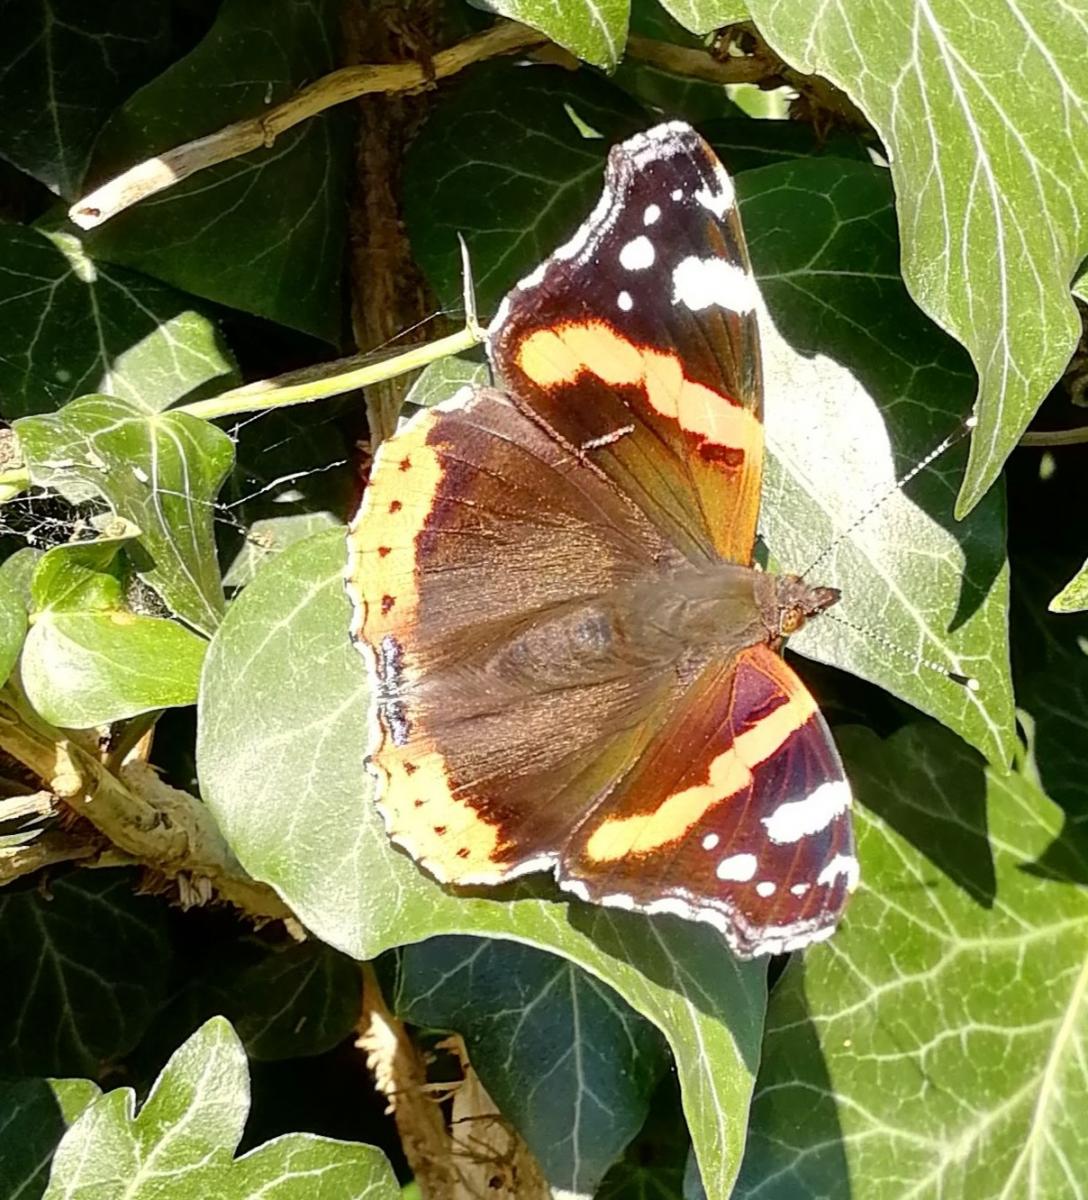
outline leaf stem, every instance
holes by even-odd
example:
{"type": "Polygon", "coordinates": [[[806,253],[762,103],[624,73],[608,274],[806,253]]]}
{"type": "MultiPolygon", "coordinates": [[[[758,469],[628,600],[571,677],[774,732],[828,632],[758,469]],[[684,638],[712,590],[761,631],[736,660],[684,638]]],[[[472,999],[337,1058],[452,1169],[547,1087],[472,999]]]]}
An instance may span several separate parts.
{"type": "Polygon", "coordinates": [[[179,406],[171,411],[182,412],[208,420],[239,413],[284,407],[341,394],[387,380],[420,368],[440,359],[472,349],[484,340],[484,332],[471,316],[464,328],[456,333],[421,346],[414,347],[396,357],[296,383],[284,383],[288,379],[298,379],[297,375],[282,377],[280,381],[266,380],[230,390],[219,395],[179,406]]]}
{"type": "Polygon", "coordinates": [[[1024,447],[1055,447],[1088,443],[1088,427],[1078,427],[1074,429],[1046,431],[1028,431],[1021,436],[1019,444],[1024,447]]]}

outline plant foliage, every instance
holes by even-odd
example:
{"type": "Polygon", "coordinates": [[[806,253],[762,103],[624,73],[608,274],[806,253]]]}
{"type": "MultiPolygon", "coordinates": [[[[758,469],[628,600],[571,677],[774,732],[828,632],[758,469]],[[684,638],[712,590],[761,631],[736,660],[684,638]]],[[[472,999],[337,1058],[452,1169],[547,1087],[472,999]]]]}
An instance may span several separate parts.
{"type": "Polygon", "coordinates": [[[0,0],[0,790],[0,1197],[391,1197],[413,1175],[425,1195],[467,1196],[476,1170],[493,1194],[696,1197],[1049,1198],[1080,1196],[1088,1165],[1080,1113],[1088,1097],[1087,578],[1085,537],[1083,263],[1088,254],[1088,20],[1075,4],[997,4],[766,0],[421,0],[399,7],[354,0],[0,0]],[[827,712],[856,794],[862,885],[834,939],[782,963],[736,962],[712,928],[584,905],[537,876],[498,890],[457,892],[441,887],[385,838],[365,761],[370,684],[347,634],[343,529],[362,491],[371,432],[488,374],[478,350],[435,360],[401,387],[385,379],[336,401],[318,383],[395,334],[434,339],[458,327],[465,240],[481,316],[580,223],[596,198],[609,145],[661,119],[695,122],[733,173],[761,293],[769,457],[761,523],[763,561],[843,589],[842,604],[790,642],[794,661],[827,712]],[[132,167],[141,190],[109,212],[109,181],[132,167]]]}

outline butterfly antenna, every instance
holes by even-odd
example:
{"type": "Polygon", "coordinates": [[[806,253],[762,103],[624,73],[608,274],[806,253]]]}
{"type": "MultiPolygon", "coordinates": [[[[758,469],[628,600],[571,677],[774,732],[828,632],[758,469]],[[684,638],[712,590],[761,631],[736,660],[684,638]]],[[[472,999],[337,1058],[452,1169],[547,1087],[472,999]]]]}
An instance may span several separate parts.
{"type": "Polygon", "coordinates": [[[846,529],[839,533],[801,573],[801,577],[806,577],[830,555],[835,548],[845,540],[890,498],[898,493],[935,460],[970,434],[977,424],[977,418],[973,415],[966,418],[962,426],[944,439],[856,517],[846,529]]]}
{"type": "Polygon", "coordinates": [[[971,692],[978,692],[981,686],[977,678],[952,671],[939,662],[907,651],[877,629],[856,624],[838,613],[828,610],[821,615],[821,619],[829,619],[861,636],[874,641],[884,649],[912,666],[923,666],[971,692]]]}

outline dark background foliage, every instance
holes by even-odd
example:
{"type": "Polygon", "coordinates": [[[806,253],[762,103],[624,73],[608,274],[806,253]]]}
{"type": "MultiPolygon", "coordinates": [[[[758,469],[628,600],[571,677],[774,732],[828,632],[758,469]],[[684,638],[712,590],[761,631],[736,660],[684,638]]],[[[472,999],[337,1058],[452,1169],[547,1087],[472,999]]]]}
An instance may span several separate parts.
{"type": "MultiPolygon", "coordinates": [[[[1084,30],[1071,10],[1032,0],[979,24],[972,7],[842,1],[820,13],[778,0],[576,0],[500,0],[489,7],[528,26],[517,57],[480,49],[451,72],[442,53],[493,27],[497,16],[452,0],[389,5],[352,0],[0,0],[0,676],[0,1197],[152,1195],[392,1196],[402,1185],[457,1196],[465,1181],[428,1176],[378,1094],[356,1036],[394,1028],[410,1063],[441,1085],[464,1073],[452,1030],[522,1149],[503,1156],[488,1139],[470,1147],[509,1195],[545,1194],[528,1152],[551,1188],[602,1196],[1076,1196],[1088,1169],[1081,1130],[1088,981],[1086,652],[1084,346],[1079,314],[1088,174],[1084,30]],[[763,560],[843,588],[842,606],[795,639],[793,660],[829,716],[855,791],[863,884],[834,940],[783,963],[736,963],[713,930],[560,900],[544,880],[469,896],[446,893],[387,843],[368,801],[365,671],[346,638],[342,529],[361,493],[372,431],[389,429],[401,404],[433,404],[485,369],[474,351],[360,392],[313,382],[343,356],[416,347],[460,328],[462,235],[468,245],[481,315],[579,223],[596,199],[608,145],[666,116],[695,122],[734,174],[766,307],[768,474],[761,527],[763,560]],[[347,63],[423,63],[414,89],[390,80],[149,196],[90,231],[71,222],[68,206],[131,165],[272,110],[347,63]],[[287,408],[230,389],[289,372],[311,402],[287,408]],[[978,427],[900,488],[895,485],[974,411],[978,427]]],[[[425,1100],[448,1122],[458,1101],[425,1100]]]]}

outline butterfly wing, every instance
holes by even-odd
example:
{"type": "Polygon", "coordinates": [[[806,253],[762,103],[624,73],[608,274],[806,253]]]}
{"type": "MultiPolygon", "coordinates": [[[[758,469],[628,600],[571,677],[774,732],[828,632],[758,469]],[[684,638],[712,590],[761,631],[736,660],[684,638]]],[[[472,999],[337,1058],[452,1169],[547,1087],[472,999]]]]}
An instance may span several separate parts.
{"type": "Polygon", "coordinates": [[[569,831],[640,750],[676,693],[675,675],[616,635],[612,597],[682,560],[602,476],[570,458],[566,451],[500,393],[482,389],[421,413],[378,451],[362,508],[349,533],[348,591],[354,603],[352,634],[370,665],[373,694],[369,753],[379,784],[379,804],[391,836],[442,880],[492,882],[552,863],[569,831]]]}
{"type": "Polygon", "coordinates": [[[563,887],[590,901],[647,912],[670,912],[716,925],[740,957],[796,949],[830,934],[858,877],[850,817],[850,790],[829,732],[813,700],[793,671],[768,646],[747,648],[729,662],[713,662],[687,692],[629,772],[592,811],[566,844],[556,873],[563,887]]]}
{"type": "Polygon", "coordinates": [[[668,540],[695,561],[717,558],[749,564],[755,539],[763,452],[759,339],[754,308],[756,294],[730,180],[705,142],[686,125],[672,122],[631,139],[611,150],[600,204],[576,234],[508,295],[490,329],[490,354],[515,402],[590,461],[633,499],[668,540]]]}

